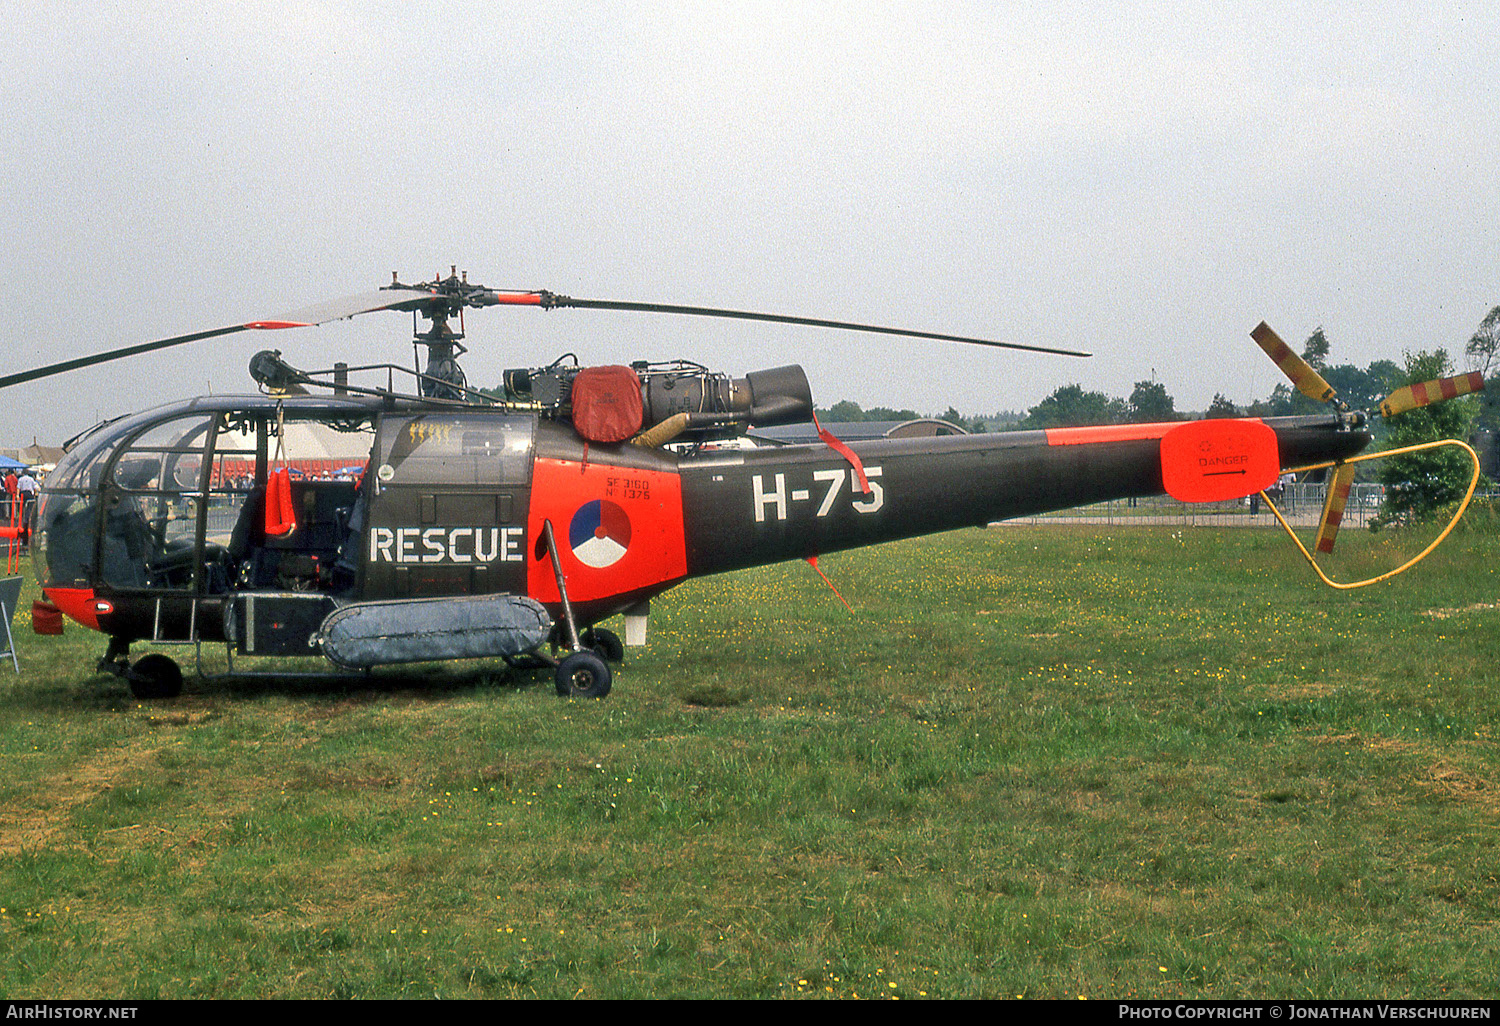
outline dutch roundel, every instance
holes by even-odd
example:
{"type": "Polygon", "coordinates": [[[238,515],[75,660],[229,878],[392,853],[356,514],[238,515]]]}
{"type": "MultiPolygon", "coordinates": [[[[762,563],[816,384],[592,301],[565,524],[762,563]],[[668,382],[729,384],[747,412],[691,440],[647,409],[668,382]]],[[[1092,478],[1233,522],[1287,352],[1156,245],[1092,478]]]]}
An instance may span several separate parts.
{"type": "Polygon", "coordinates": [[[624,556],[630,543],[631,529],[629,518],[620,506],[608,500],[593,500],[582,505],[573,516],[569,530],[569,543],[574,556],[586,566],[599,569],[611,566],[624,556]]]}

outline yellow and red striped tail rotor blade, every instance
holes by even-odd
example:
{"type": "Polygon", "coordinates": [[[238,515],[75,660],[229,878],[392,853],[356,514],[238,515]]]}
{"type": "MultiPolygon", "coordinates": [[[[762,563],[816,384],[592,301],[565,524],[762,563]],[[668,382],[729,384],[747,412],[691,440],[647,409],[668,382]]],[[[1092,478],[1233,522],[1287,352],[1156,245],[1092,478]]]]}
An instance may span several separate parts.
{"type": "Polygon", "coordinates": [[[1262,322],[1251,332],[1251,336],[1264,352],[1271,358],[1302,394],[1320,401],[1326,401],[1334,397],[1335,391],[1312,366],[1286,345],[1266,323],[1262,322]]]}
{"type": "Polygon", "coordinates": [[[1400,388],[1388,396],[1381,404],[1381,415],[1388,417],[1436,402],[1483,390],[1484,384],[1482,373],[1475,371],[1467,374],[1433,380],[1400,388]]]}
{"type": "Polygon", "coordinates": [[[1354,465],[1342,463],[1337,465],[1329,479],[1326,500],[1316,540],[1316,551],[1331,555],[1347,503],[1355,471],[1354,465]]]}

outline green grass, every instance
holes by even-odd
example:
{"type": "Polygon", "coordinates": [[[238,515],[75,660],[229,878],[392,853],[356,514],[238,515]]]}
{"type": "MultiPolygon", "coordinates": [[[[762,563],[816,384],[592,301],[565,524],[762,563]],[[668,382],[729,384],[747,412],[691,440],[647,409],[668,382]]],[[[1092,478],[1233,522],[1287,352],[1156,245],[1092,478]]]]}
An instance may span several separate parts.
{"type": "MultiPolygon", "coordinates": [[[[0,686],[0,997],[1077,997],[1499,997],[1500,859],[1492,842],[1500,810],[1496,533],[1465,531],[1405,578],[1350,594],[1325,590],[1273,531],[1027,526],[957,533],[820,560],[856,611],[852,618],[802,563],[691,582],[655,602],[648,648],[631,651],[608,700],[558,700],[544,676],[511,679],[493,665],[441,667],[432,679],[382,673],[374,683],[189,683],[180,700],[140,704],[117,679],[92,674],[103,640],[71,624],[63,639],[35,637],[17,616],[22,675],[0,686]]],[[[1398,533],[1344,532],[1336,577],[1360,577],[1414,545],[1398,533]]]]}

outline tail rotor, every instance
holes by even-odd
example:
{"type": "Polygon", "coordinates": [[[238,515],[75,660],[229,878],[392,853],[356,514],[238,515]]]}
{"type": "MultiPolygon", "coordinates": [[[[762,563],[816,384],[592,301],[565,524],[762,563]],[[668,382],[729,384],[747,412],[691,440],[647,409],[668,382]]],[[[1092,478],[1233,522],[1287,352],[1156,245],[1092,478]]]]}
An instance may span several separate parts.
{"type": "MultiPolygon", "coordinates": [[[[1357,587],[1393,576],[1420,561],[1445,538],[1465,510],[1479,478],[1478,458],[1465,443],[1451,439],[1351,458],[1333,463],[1327,493],[1315,541],[1315,550],[1325,555],[1332,554],[1352,486],[1356,463],[1442,445],[1457,445],[1466,450],[1473,460],[1474,472],[1468,491],[1455,516],[1436,541],[1414,559],[1396,570],[1367,581],[1346,585],[1330,581],[1304,547],[1302,551],[1326,583],[1338,588],[1357,587]]],[[[1314,367],[1289,347],[1266,323],[1261,322],[1250,335],[1304,396],[1329,403],[1339,414],[1361,419],[1375,412],[1352,410],[1314,367]]],[[[1400,387],[1385,398],[1377,408],[1381,416],[1387,418],[1432,404],[1483,390],[1483,375],[1477,371],[1400,387]]],[[[1293,538],[1301,549],[1302,544],[1293,533],[1293,538]]]]}

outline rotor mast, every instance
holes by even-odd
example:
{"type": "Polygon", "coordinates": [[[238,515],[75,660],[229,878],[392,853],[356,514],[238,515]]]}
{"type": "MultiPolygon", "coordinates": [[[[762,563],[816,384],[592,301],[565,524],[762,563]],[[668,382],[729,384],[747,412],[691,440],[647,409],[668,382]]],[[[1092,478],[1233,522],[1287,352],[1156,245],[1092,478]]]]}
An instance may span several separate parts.
{"type": "Polygon", "coordinates": [[[456,359],[468,351],[460,342],[464,338],[463,307],[477,301],[477,295],[488,290],[468,285],[466,272],[460,275],[452,264],[449,278],[435,277],[432,282],[409,286],[400,283],[398,273],[393,271],[391,289],[407,290],[414,289],[428,290],[433,293],[433,301],[414,310],[414,346],[426,346],[428,355],[425,368],[417,369],[419,390],[422,397],[464,401],[467,391],[467,381],[456,359]],[[415,317],[419,313],[432,323],[428,331],[421,331],[415,317]],[[459,319],[459,328],[456,332],[450,325],[450,317],[456,313],[459,319]]]}

